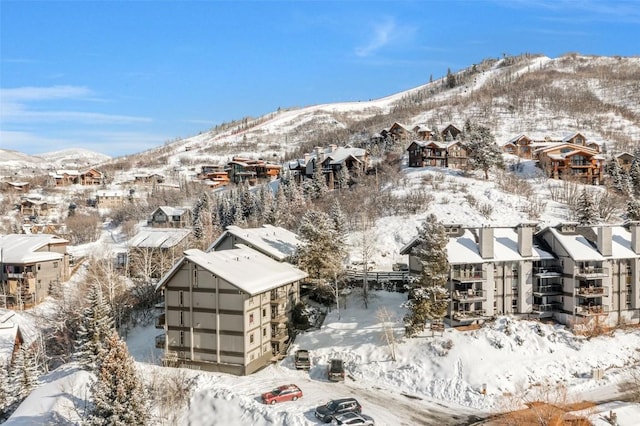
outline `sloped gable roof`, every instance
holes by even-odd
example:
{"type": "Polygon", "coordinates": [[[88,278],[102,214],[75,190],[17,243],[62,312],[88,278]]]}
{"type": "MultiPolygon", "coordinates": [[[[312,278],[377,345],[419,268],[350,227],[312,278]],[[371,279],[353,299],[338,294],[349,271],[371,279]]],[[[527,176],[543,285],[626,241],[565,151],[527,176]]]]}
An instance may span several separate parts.
{"type": "Polygon", "coordinates": [[[129,244],[131,247],[142,248],[156,248],[165,249],[175,247],[188,236],[192,232],[188,229],[180,228],[181,229],[165,228],[160,229],[156,228],[145,228],[139,232],[130,240],[129,244]]]}
{"type": "Polygon", "coordinates": [[[250,295],[255,295],[301,280],[308,274],[286,262],[279,262],[240,243],[237,248],[220,251],[206,252],[196,249],[191,249],[184,252],[184,257],[159,282],[157,288],[161,288],[165,286],[186,260],[196,264],[250,295]]]}
{"type": "Polygon", "coordinates": [[[226,230],[207,250],[207,252],[214,251],[227,236],[226,234],[231,234],[249,246],[279,261],[282,261],[296,253],[297,247],[303,243],[295,233],[283,228],[266,224],[259,228],[248,228],[244,229],[234,225],[228,226],[226,230]]]}
{"type": "Polygon", "coordinates": [[[9,234],[0,237],[0,248],[2,251],[2,261],[5,263],[11,263],[18,264],[63,259],[64,255],[56,252],[42,251],[37,251],[50,244],[58,245],[59,244],[67,244],[69,241],[54,235],[48,234],[9,234]]]}

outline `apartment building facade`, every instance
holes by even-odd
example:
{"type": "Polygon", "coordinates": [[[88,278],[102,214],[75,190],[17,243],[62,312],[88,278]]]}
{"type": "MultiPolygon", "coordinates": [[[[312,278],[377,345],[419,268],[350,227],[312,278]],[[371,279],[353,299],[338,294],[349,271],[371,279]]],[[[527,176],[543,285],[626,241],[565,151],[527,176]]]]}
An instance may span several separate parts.
{"type": "MultiPolygon", "coordinates": [[[[450,266],[449,286],[450,304],[445,320],[452,325],[465,325],[503,314],[509,314],[540,318],[553,318],[567,325],[587,324],[595,319],[604,325],[622,322],[636,323],[640,321],[639,275],[640,261],[640,225],[633,221],[625,225],[578,226],[574,223],[565,223],[539,230],[536,223],[526,223],[513,227],[484,227],[474,228],[452,225],[445,226],[449,239],[447,253],[450,266]]],[[[401,254],[409,254],[410,271],[418,272],[420,268],[419,260],[412,253],[415,240],[402,249],[401,254]]]]}
{"type": "Polygon", "coordinates": [[[164,313],[159,319],[158,326],[164,329],[164,333],[156,338],[156,345],[165,349],[165,364],[242,375],[250,374],[269,364],[275,356],[282,352],[288,339],[287,329],[292,308],[299,300],[299,284],[308,274],[285,262],[280,262],[239,243],[236,248],[208,253],[195,249],[185,251],[184,256],[159,283],[157,289],[164,294],[164,313]]]}

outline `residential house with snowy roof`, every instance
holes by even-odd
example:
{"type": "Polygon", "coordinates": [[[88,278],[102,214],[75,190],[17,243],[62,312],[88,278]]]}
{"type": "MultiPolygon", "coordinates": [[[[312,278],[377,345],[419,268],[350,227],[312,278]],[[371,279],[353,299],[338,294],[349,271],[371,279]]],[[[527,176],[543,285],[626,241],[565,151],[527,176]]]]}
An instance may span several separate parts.
{"type": "Polygon", "coordinates": [[[184,256],[162,279],[156,288],[164,293],[164,312],[159,321],[165,332],[156,338],[156,345],[165,349],[164,364],[242,375],[250,374],[269,364],[286,350],[289,339],[287,328],[292,308],[299,300],[299,284],[308,274],[286,262],[281,262],[241,244],[232,249],[208,252],[195,249],[185,251],[184,256]]]}
{"type": "Polygon", "coordinates": [[[0,235],[0,259],[1,269],[0,274],[2,289],[0,297],[0,306],[21,309],[40,303],[49,295],[53,286],[58,286],[69,278],[69,257],[66,250],[69,241],[54,235],[42,234],[25,235],[21,234],[0,235]]]}
{"type": "Polygon", "coordinates": [[[604,177],[604,156],[597,151],[584,146],[568,143],[562,143],[538,149],[537,156],[539,161],[539,165],[548,176],[555,179],[574,179],[587,184],[593,184],[598,185],[603,183],[604,177]]]}
{"type": "Polygon", "coordinates": [[[461,141],[454,140],[449,142],[435,141],[420,141],[416,140],[411,143],[407,149],[409,156],[409,167],[423,167],[427,166],[438,167],[445,167],[457,169],[464,169],[467,165],[468,156],[467,149],[461,141]]]}
{"type": "Polygon", "coordinates": [[[640,222],[632,222],[622,225],[580,226],[576,223],[569,222],[546,228],[540,231],[539,235],[553,251],[558,259],[559,275],[556,282],[561,285],[560,308],[553,314],[558,320],[566,324],[586,322],[593,318],[611,325],[617,322],[640,322],[640,222]]]}
{"type": "Polygon", "coordinates": [[[105,178],[104,174],[100,171],[94,168],[90,168],[80,174],[80,184],[85,185],[101,185],[105,183],[105,178]]]}
{"type": "Polygon", "coordinates": [[[66,186],[80,183],[80,179],[81,173],[77,170],[56,170],[49,173],[49,177],[48,181],[50,185],[59,187],[62,186],[66,186]]]}
{"type": "Polygon", "coordinates": [[[5,191],[15,192],[26,193],[30,191],[31,185],[29,182],[19,181],[5,181],[2,186],[5,191]]]}
{"type": "Polygon", "coordinates": [[[627,172],[631,171],[630,170],[635,157],[631,154],[627,152],[621,152],[623,153],[616,154],[614,157],[615,160],[621,168],[627,172]]]}
{"type": "Polygon", "coordinates": [[[19,202],[19,211],[21,215],[30,218],[45,217],[49,215],[52,210],[56,208],[56,203],[37,195],[31,195],[27,194],[27,195],[22,196],[19,202]]]}
{"type": "Polygon", "coordinates": [[[261,182],[268,182],[278,178],[280,175],[282,167],[280,164],[275,164],[259,159],[258,160],[241,157],[234,157],[227,164],[225,168],[228,174],[229,180],[234,183],[248,182],[251,186],[261,182]]]}
{"type": "Polygon", "coordinates": [[[151,213],[150,217],[147,221],[147,224],[152,227],[157,227],[182,228],[190,225],[191,211],[189,208],[183,207],[161,206],[151,213]]]}
{"type": "Polygon", "coordinates": [[[533,145],[533,139],[528,136],[524,134],[519,134],[506,142],[501,147],[504,152],[510,154],[515,155],[521,158],[528,159],[532,159],[533,145]]]}
{"type": "Polygon", "coordinates": [[[115,209],[124,207],[131,199],[131,191],[119,190],[110,189],[112,190],[102,190],[96,191],[95,196],[95,206],[99,208],[108,209],[115,209]]]}
{"type": "Polygon", "coordinates": [[[327,184],[330,189],[334,189],[340,180],[340,174],[342,169],[346,169],[351,176],[356,176],[362,173],[366,173],[371,167],[368,151],[362,148],[344,147],[339,147],[334,144],[332,144],[327,147],[316,147],[311,153],[305,153],[302,159],[295,160],[288,162],[288,167],[297,181],[302,181],[313,176],[317,166],[322,168],[327,184]]]}
{"type": "MultiPolygon", "coordinates": [[[[150,278],[161,278],[175,263],[182,255],[183,251],[188,247],[191,230],[182,228],[143,228],[129,241],[127,257],[124,263],[129,265],[129,270],[132,276],[140,276],[150,278]]],[[[118,260],[119,264],[123,260],[118,260]]]]}
{"type": "Polygon", "coordinates": [[[388,128],[388,136],[398,144],[402,145],[412,140],[414,135],[412,130],[409,126],[396,122],[395,122],[388,128]]]}
{"type": "Polygon", "coordinates": [[[441,139],[445,141],[451,141],[457,139],[458,137],[462,132],[459,128],[452,124],[448,124],[441,132],[441,139]]]}
{"type": "Polygon", "coordinates": [[[433,138],[434,134],[433,130],[430,128],[424,125],[415,125],[412,130],[414,134],[418,140],[427,141],[431,140],[433,138]]]}
{"type": "Polygon", "coordinates": [[[293,256],[298,248],[302,243],[296,234],[284,228],[266,224],[261,227],[255,228],[243,228],[233,225],[228,226],[225,231],[206,251],[206,252],[234,249],[238,243],[253,249],[277,261],[281,262],[285,261],[293,256]]]}

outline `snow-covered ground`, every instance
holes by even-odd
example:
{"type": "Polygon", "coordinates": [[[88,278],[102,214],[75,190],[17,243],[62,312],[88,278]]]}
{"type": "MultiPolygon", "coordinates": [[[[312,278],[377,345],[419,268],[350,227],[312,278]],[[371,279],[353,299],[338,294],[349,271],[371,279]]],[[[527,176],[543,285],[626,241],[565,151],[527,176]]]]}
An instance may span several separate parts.
{"type": "MultiPolygon", "coordinates": [[[[373,416],[377,425],[466,424],[503,408],[504,394],[516,394],[543,384],[562,384],[568,388],[570,400],[615,398],[619,392],[618,385],[630,379],[629,370],[640,361],[640,329],[618,330],[608,335],[588,339],[576,336],[561,326],[503,317],[476,330],[464,331],[448,328],[439,336],[427,331],[414,338],[405,338],[402,323],[406,294],[380,291],[371,293],[369,307],[365,309],[360,292],[354,291],[348,297],[345,306],[329,312],[321,328],[298,335],[290,350],[290,355],[300,347],[311,350],[312,368],[307,372],[295,370],[292,355],[250,376],[243,377],[183,369],[180,373],[195,380],[193,395],[180,424],[201,425],[311,425],[320,423],[312,415],[315,407],[335,398],[356,397],[362,405],[364,413],[373,416]],[[260,394],[281,384],[296,383],[305,394],[299,401],[266,406],[260,402],[260,394]],[[325,376],[330,358],[344,359],[348,375],[344,383],[330,383],[325,376]],[[379,316],[383,308],[388,311],[396,342],[393,350],[385,341],[379,316]],[[592,379],[594,368],[604,369],[604,377],[600,380],[592,379]]],[[[89,375],[70,366],[65,366],[43,378],[44,384],[30,396],[6,424],[28,424],[35,419],[74,422],[86,399],[86,382],[89,375]]],[[[149,375],[158,368],[150,365],[159,361],[152,338],[158,331],[150,326],[131,331],[127,340],[130,351],[139,362],[140,371],[149,375]]]]}

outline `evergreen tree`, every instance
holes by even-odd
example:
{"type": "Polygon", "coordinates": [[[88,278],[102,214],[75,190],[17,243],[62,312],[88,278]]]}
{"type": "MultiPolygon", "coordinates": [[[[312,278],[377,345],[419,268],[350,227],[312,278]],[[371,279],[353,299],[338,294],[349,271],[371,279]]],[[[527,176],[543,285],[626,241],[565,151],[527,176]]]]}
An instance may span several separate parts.
{"type": "Polygon", "coordinates": [[[343,211],[340,203],[337,197],[332,204],[330,208],[329,215],[333,223],[336,232],[338,236],[341,240],[346,241],[348,236],[348,227],[347,220],[346,216],[343,211]]]}
{"type": "Polygon", "coordinates": [[[88,370],[94,370],[99,362],[105,354],[105,340],[114,328],[114,322],[109,304],[103,294],[100,284],[94,283],[89,290],[86,301],[87,306],[84,310],[84,314],[79,325],[76,357],[82,367],[88,370]]]}
{"type": "Polygon", "coordinates": [[[473,170],[483,170],[485,179],[488,179],[488,172],[491,168],[498,167],[502,167],[503,161],[502,152],[495,142],[495,138],[489,129],[483,126],[478,126],[470,124],[471,131],[464,134],[468,140],[467,144],[468,156],[468,165],[473,170]]]}
{"type": "Polygon", "coordinates": [[[629,173],[632,187],[635,195],[640,195],[640,149],[634,153],[634,159],[633,159],[629,173]]]}
{"type": "Polygon", "coordinates": [[[35,387],[39,385],[38,377],[40,376],[41,372],[38,366],[35,355],[27,346],[22,345],[15,355],[12,366],[9,380],[11,383],[10,387],[13,389],[16,400],[20,401],[27,397],[35,387]]]}
{"type": "Polygon", "coordinates": [[[245,181],[241,186],[239,190],[238,197],[238,201],[237,205],[239,208],[240,212],[236,213],[236,217],[241,219],[243,221],[249,220],[250,218],[255,212],[257,208],[257,202],[256,197],[253,192],[251,192],[248,182],[245,181]]]}
{"type": "Polygon", "coordinates": [[[0,363],[0,418],[2,418],[4,414],[6,414],[9,408],[13,403],[15,399],[16,391],[17,390],[13,389],[11,378],[11,365],[9,364],[0,363]]]}
{"type": "Polygon", "coordinates": [[[311,278],[333,280],[334,276],[338,274],[342,271],[342,255],[343,251],[340,240],[337,235],[331,219],[328,214],[314,210],[309,210],[302,218],[298,232],[299,238],[302,243],[298,248],[297,253],[297,259],[299,267],[307,272],[311,278]]]}
{"type": "Polygon", "coordinates": [[[422,267],[416,288],[411,291],[409,300],[405,306],[409,311],[404,320],[415,327],[422,327],[427,320],[440,319],[445,315],[449,303],[447,287],[449,270],[450,266],[448,261],[446,246],[449,240],[442,225],[433,214],[430,214],[418,229],[418,235],[413,251],[419,260],[422,267]]]}
{"type": "Polygon", "coordinates": [[[328,189],[322,166],[319,162],[316,162],[313,175],[311,179],[305,181],[305,188],[307,196],[311,199],[318,199],[323,197],[328,191],[328,189]]]}
{"type": "Polygon", "coordinates": [[[452,73],[450,68],[447,69],[446,80],[445,79],[447,88],[454,88],[456,85],[456,76],[452,73]]]}
{"type": "Polygon", "coordinates": [[[626,214],[629,221],[640,221],[640,201],[639,199],[631,198],[627,204],[626,214]]]}
{"type": "Polygon", "coordinates": [[[592,195],[584,188],[577,200],[576,209],[576,219],[579,224],[584,225],[591,225],[597,223],[599,219],[599,215],[592,195]]]}
{"type": "Polygon", "coordinates": [[[129,355],[126,345],[119,337],[115,330],[111,330],[105,341],[105,354],[98,366],[96,373],[96,379],[91,388],[93,404],[91,408],[87,424],[94,426],[110,425],[143,425],[147,423],[148,415],[144,400],[142,383],[136,372],[133,358],[129,355]]]}
{"type": "Polygon", "coordinates": [[[346,166],[342,166],[338,171],[336,179],[336,187],[340,189],[345,189],[349,187],[350,179],[350,173],[347,167],[346,166]]]}

